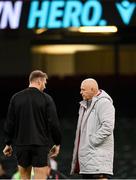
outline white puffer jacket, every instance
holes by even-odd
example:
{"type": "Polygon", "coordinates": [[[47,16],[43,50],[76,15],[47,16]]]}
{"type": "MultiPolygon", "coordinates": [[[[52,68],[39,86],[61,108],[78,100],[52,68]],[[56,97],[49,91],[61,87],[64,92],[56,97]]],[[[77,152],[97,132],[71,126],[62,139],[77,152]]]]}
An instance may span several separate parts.
{"type": "Polygon", "coordinates": [[[79,117],[78,121],[75,141],[73,155],[72,165],[71,170],[71,174],[75,174],[75,168],[77,161],[77,156],[79,161],[80,172],[78,173],[89,174],[98,174],[102,173],[109,174],[113,175],[113,166],[114,146],[114,142],[113,133],[115,118],[115,111],[111,97],[104,91],[102,90],[101,94],[98,96],[92,98],[92,101],[90,107],[89,106],[87,110],[86,100],[85,102],[84,100],[80,102],[79,117]],[[80,133],[80,140],[79,147],[78,149],[79,135],[79,131],[80,133]],[[84,116],[83,117],[84,110],[85,112],[84,116]]]}

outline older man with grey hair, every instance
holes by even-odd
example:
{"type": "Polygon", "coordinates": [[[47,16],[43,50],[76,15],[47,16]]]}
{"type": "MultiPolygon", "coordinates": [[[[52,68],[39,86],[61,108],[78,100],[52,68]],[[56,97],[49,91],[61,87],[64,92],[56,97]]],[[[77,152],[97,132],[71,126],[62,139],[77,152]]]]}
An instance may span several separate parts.
{"type": "Polygon", "coordinates": [[[78,123],[77,126],[76,135],[73,154],[73,158],[71,170],[71,174],[78,173],[82,175],[83,179],[108,179],[113,173],[113,168],[114,146],[114,139],[113,134],[115,118],[115,109],[113,105],[113,102],[110,96],[103,90],[99,89],[98,84],[94,79],[89,78],[84,80],[81,84],[81,89],[80,93],[83,99],[80,103],[78,123]]]}

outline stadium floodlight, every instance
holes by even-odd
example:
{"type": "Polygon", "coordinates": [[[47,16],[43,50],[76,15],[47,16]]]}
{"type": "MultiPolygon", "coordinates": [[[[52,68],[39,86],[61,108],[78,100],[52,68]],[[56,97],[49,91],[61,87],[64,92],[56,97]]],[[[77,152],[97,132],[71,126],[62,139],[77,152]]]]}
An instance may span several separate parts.
{"type": "Polygon", "coordinates": [[[89,33],[116,33],[118,30],[119,29],[115,26],[81,26],[83,27],[75,28],[69,28],[69,30],[74,32],[89,33]]]}

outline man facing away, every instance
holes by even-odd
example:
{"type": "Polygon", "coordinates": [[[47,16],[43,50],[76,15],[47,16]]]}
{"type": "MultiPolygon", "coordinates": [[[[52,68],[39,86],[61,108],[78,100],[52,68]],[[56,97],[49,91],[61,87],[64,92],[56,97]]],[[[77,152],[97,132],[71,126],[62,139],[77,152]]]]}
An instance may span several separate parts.
{"type": "Polygon", "coordinates": [[[115,115],[115,111],[111,97],[103,90],[99,90],[96,80],[89,78],[84,80],[81,84],[81,89],[80,93],[83,99],[80,103],[79,115],[76,133],[73,155],[72,165],[71,170],[71,174],[77,173],[81,174],[83,179],[108,179],[113,173],[113,166],[114,146],[113,131],[114,127],[115,115]]]}
{"type": "Polygon", "coordinates": [[[6,156],[12,156],[12,146],[11,146],[13,139],[15,140],[16,152],[17,159],[19,172],[21,176],[21,179],[30,179],[32,166],[34,171],[34,179],[46,179],[48,175],[48,163],[47,165],[50,144],[49,137],[50,132],[54,141],[55,145],[51,153],[51,157],[56,157],[59,153],[61,140],[61,136],[58,118],[55,105],[53,99],[48,94],[43,92],[44,89],[47,82],[47,74],[39,70],[34,70],[36,71],[32,71],[29,77],[29,87],[13,95],[10,101],[5,127],[5,131],[6,139],[5,141],[6,145],[3,152],[6,156]]]}

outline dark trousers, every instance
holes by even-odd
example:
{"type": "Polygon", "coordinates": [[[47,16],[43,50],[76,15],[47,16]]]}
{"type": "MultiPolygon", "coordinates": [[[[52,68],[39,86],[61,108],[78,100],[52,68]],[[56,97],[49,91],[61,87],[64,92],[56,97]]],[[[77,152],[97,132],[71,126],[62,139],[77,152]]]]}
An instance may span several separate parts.
{"type": "Polygon", "coordinates": [[[111,179],[111,175],[107,174],[82,174],[82,178],[85,179],[101,179],[106,178],[107,179],[111,179]]]}

